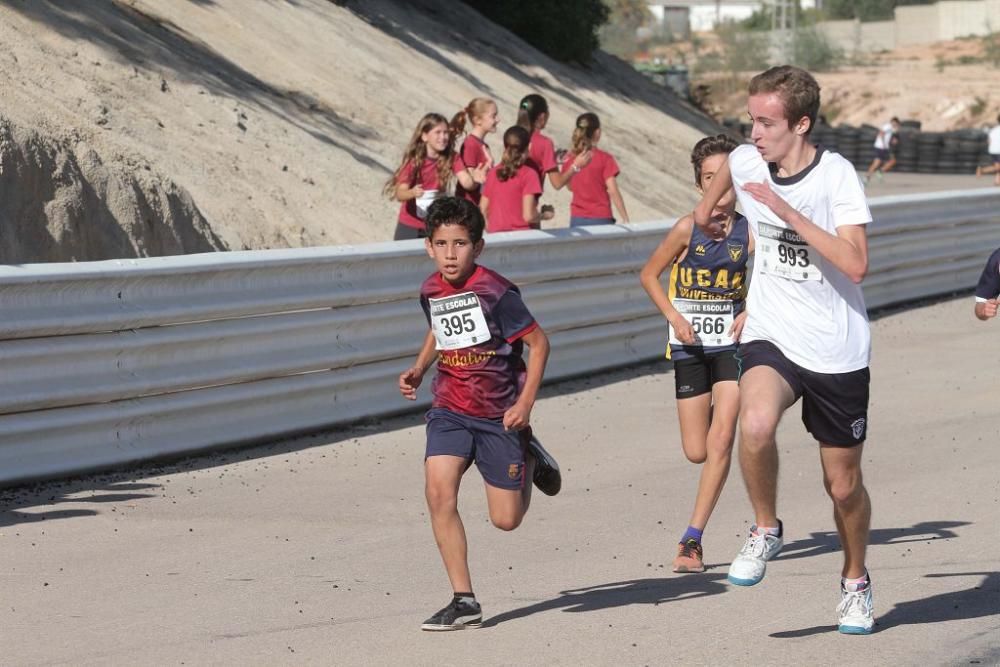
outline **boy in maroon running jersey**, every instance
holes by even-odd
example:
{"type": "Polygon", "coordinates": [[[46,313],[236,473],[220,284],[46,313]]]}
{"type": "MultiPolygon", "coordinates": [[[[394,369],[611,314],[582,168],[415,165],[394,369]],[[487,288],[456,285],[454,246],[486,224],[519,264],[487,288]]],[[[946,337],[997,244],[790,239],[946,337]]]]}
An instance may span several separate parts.
{"type": "Polygon", "coordinates": [[[427,369],[437,359],[437,374],[432,384],[433,404],[427,415],[427,442],[425,460],[426,494],[434,534],[454,593],[453,601],[421,625],[423,630],[452,630],[481,626],[482,611],[472,592],[464,528],[456,506],[461,477],[474,461],[483,476],[491,521],[503,531],[514,530],[529,508],[532,478],[541,491],[553,496],[560,489],[561,477],[557,464],[531,435],[530,416],[550,349],[547,337],[523,303],[518,288],[502,276],[474,262],[483,250],[484,217],[476,206],[467,201],[448,196],[432,203],[426,215],[426,249],[438,268],[421,286],[421,304],[431,326],[414,365],[399,377],[401,395],[412,401],[427,369]],[[533,350],[526,366],[521,356],[525,343],[533,350]]]}

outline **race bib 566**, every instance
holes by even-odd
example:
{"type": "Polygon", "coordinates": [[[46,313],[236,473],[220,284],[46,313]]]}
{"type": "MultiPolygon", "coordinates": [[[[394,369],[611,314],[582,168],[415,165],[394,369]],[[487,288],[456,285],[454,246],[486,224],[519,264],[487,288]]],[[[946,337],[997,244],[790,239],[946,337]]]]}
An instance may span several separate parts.
{"type": "MultiPolygon", "coordinates": [[[[729,300],[696,300],[675,298],[672,302],[673,306],[691,324],[695,338],[694,345],[708,347],[728,346],[734,344],[733,339],[728,335],[734,320],[734,303],[729,300]]],[[[670,337],[669,342],[674,345],[692,345],[678,340],[674,329],[670,326],[670,337]]]]}
{"type": "Polygon", "coordinates": [[[485,343],[491,336],[478,296],[473,291],[440,298],[430,298],[431,326],[436,342],[436,350],[454,350],[485,343]]]}

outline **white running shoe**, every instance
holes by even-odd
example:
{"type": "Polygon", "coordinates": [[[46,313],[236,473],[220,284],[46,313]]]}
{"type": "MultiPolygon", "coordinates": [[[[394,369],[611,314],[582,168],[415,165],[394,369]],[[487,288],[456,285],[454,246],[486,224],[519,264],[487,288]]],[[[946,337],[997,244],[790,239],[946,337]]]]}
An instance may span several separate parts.
{"type": "Polygon", "coordinates": [[[837,608],[839,619],[838,631],[843,634],[864,635],[871,634],[874,625],[872,585],[870,581],[863,591],[849,592],[841,585],[842,600],[837,608]]]}
{"type": "MultiPolygon", "coordinates": [[[[755,534],[756,526],[752,526],[748,537],[741,551],[732,562],[728,574],[728,581],[733,584],[741,586],[751,586],[760,582],[764,577],[766,570],[766,562],[779,553],[783,545],[783,540],[781,535],[776,536],[765,533],[759,535],[755,534]]],[[[779,529],[783,534],[781,523],[779,519],[779,529]]]]}

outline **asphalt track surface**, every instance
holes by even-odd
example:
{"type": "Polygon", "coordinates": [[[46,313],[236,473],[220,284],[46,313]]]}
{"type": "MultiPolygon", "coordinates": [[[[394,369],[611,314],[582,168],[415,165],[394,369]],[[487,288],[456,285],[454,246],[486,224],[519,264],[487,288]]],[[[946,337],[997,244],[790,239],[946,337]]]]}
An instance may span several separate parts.
{"type": "Polygon", "coordinates": [[[908,172],[898,172],[892,171],[881,179],[874,175],[866,187],[866,194],[870,197],[887,195],[920,194],[938,191],[986,188],[995,187],[992,174],[976,178],[974,175],[937,174],[920,174],[908,172]]]}
{"type": "Polygon", "coordinates": [[[60,664],[615,665],[822,665],[826,664],[955,665],[1000,663],[1000,412],[996,376],[997,321],[975,321],[969,295],[874,319],[873,394],[864,469],[874,508],[869,561],[879,626],[871,637],[841,636],[835,631],[840,554],[816,452],[793,407],[779,429],[781,468],[779,512],[786,526],[786,547],[758,586],[743,589],[726,583],[727,564],[741,546],[751,516],[739,472],[735,468],[705,536],[707,573],[675,576],[668,569],[694,498],[698,469],[681,456],[670,370],[658,363],[549,386],[535,409],[533,424],[565,469],[564,491],[553,499],[536,493],[524,525],[507,534],[488,523],[481,480],[474,469],[466,476],[460,504],[469,536],[474,587],[487,615],[483,629],[446,633],[420,632],[420,623],[449,600],[450,590],[432,538],[422,494],[423,428],[418,414],[319,436],[0,493],[0,664],[60,664]]]}

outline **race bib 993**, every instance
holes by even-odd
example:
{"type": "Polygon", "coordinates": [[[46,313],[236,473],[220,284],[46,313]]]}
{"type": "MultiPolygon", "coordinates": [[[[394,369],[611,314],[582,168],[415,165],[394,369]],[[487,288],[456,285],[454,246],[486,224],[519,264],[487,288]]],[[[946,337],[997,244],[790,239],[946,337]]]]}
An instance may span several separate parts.
{"type": "Polygon", "coordinates": [[[815,251],[793,230],[776,226],[763,222],[758,223],[759,235],[756,252],[758,261],[762,262],[761,268],[762,272],[796,281],[822,281],[822,274],[816,263],[815,251]]]}

